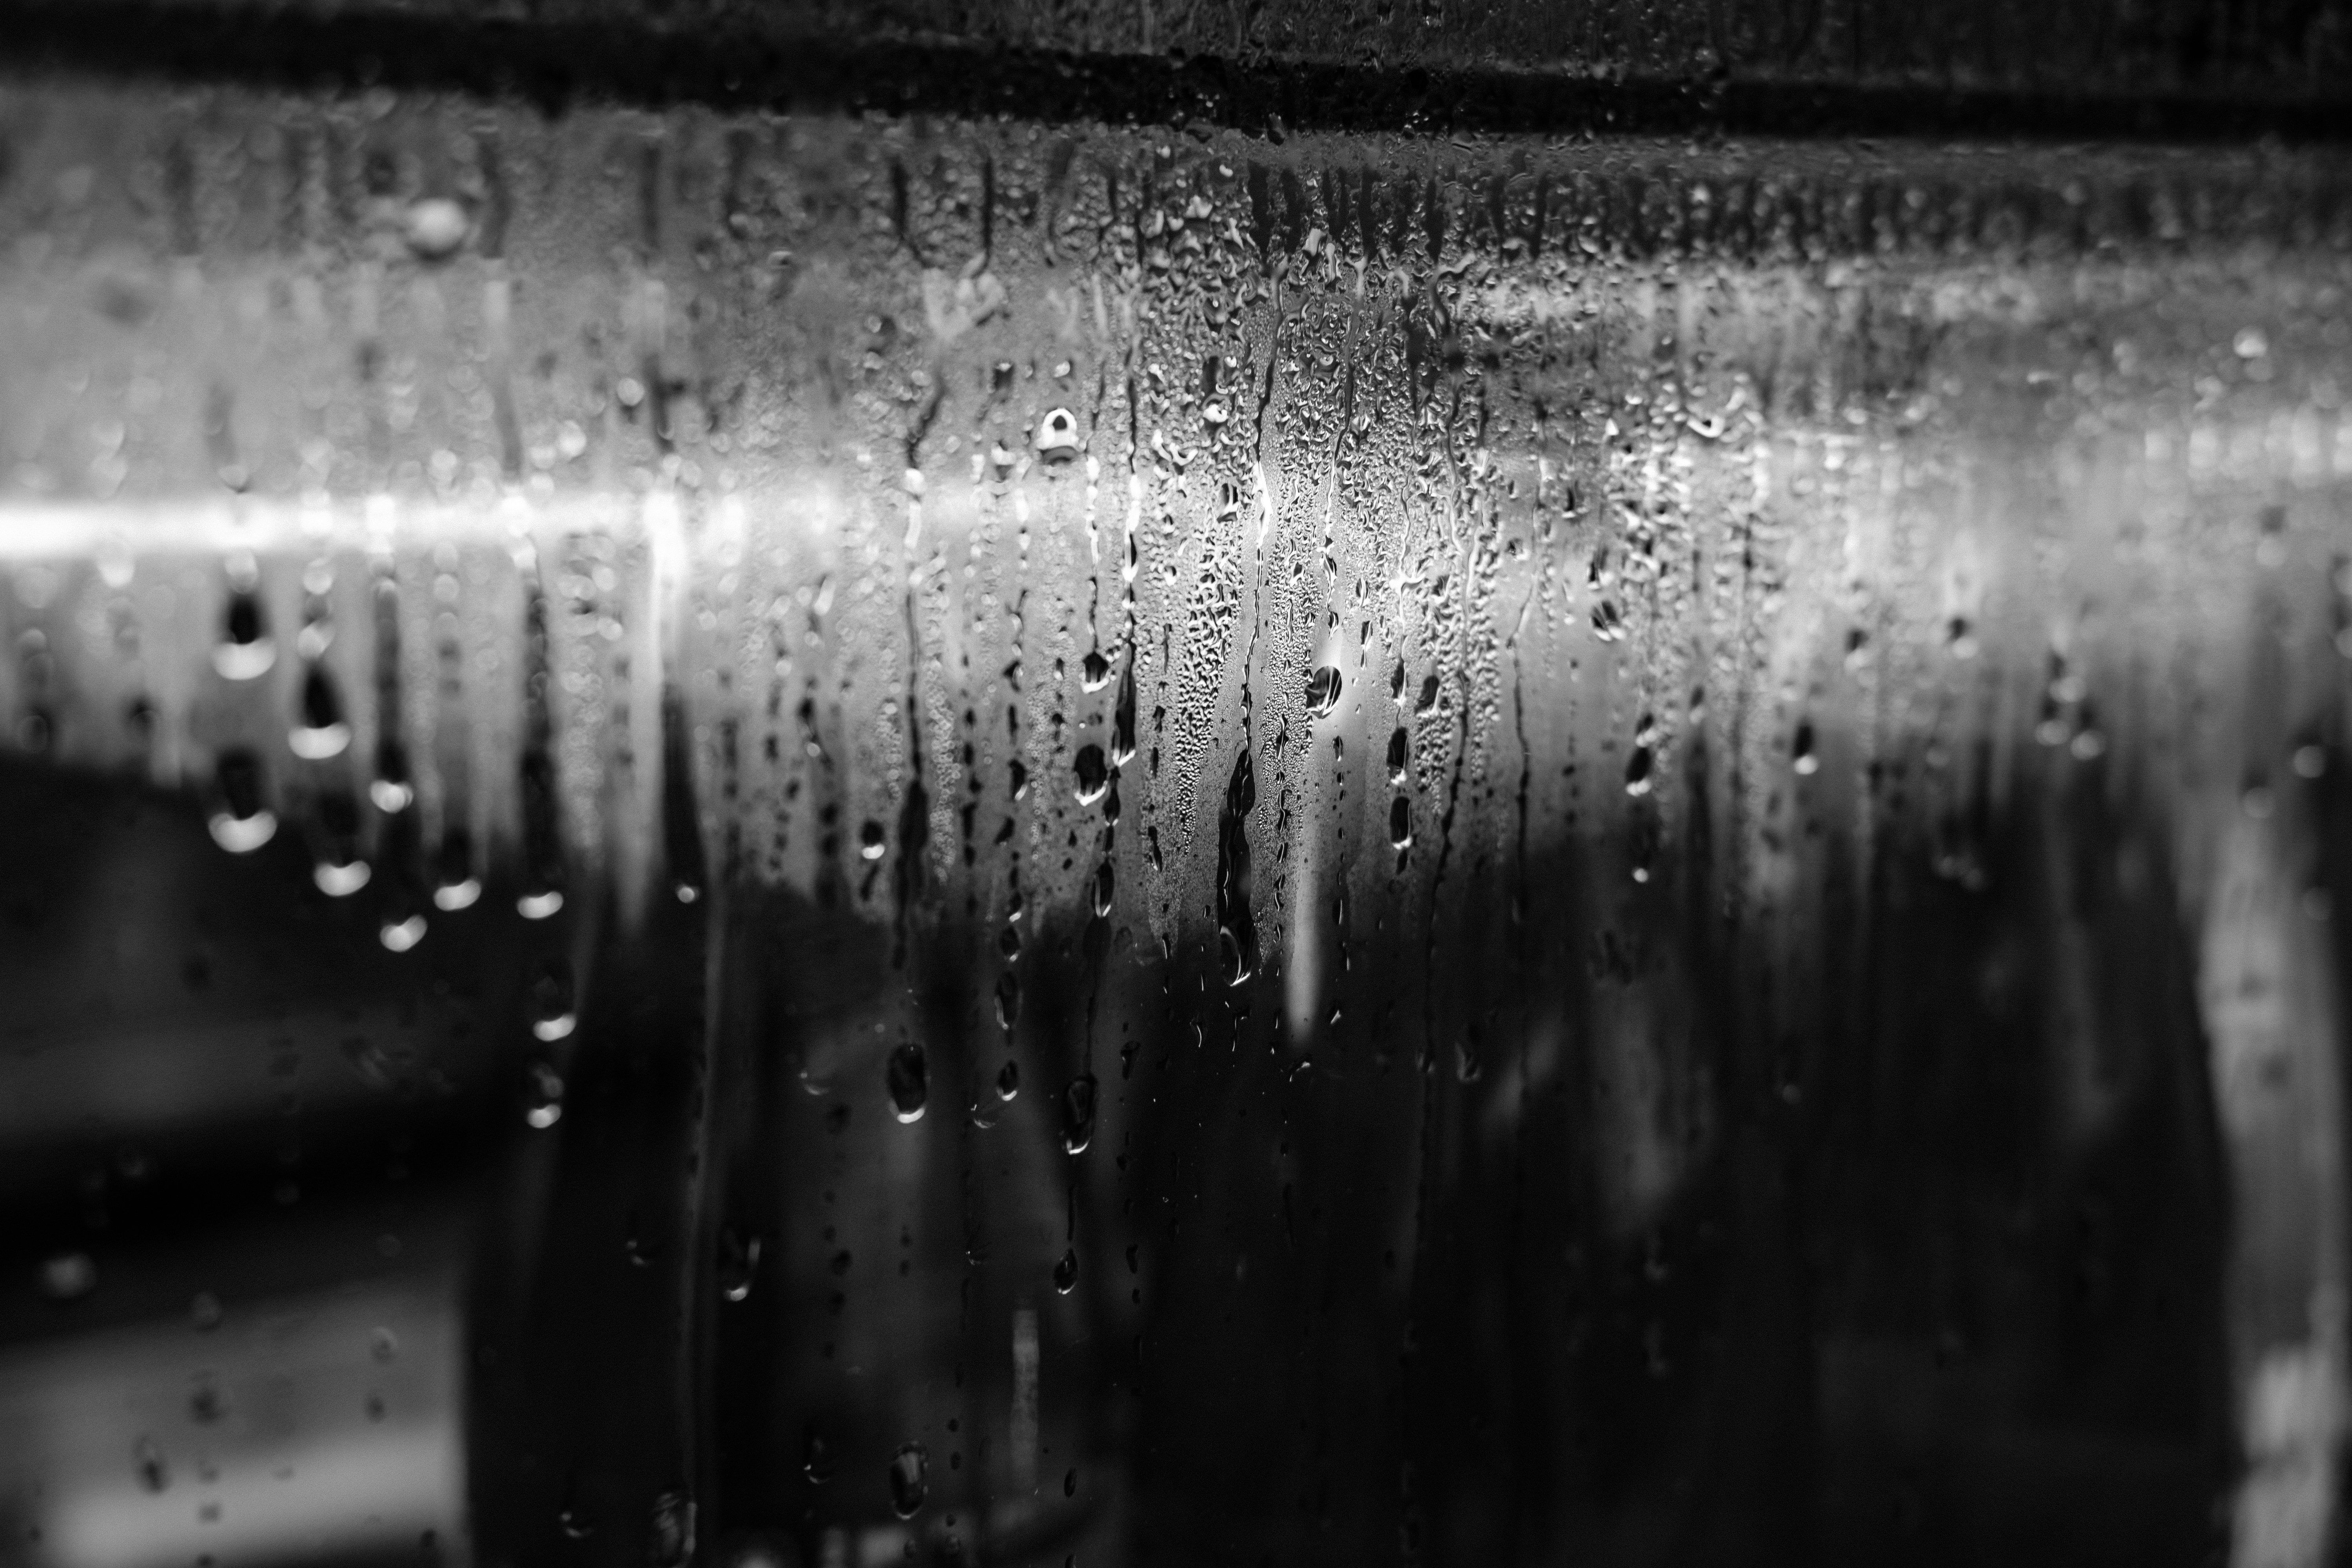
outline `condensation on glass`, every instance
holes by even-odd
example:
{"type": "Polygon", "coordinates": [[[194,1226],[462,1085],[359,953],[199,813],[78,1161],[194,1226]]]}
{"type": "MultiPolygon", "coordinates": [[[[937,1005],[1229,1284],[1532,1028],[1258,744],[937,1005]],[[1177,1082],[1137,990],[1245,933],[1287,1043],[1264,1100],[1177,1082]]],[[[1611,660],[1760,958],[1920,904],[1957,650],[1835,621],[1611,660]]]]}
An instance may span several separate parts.
{"type": "Polygon", "coordinates": [[[379,93],[332,100],[48,85],[0,99],[0,460],[9,813],[0,1118],[23,1226],[0,1322],[0,1510],[14,1557],[45,1565],[288,1560],[793,1563],[1200,1562],[2324,1561],[2347,1420],[2340,892],[2352,895],[2343,666],[2352,648],[2346,185],[2321,153],[1351,136],[506,107],[379,93]]]}

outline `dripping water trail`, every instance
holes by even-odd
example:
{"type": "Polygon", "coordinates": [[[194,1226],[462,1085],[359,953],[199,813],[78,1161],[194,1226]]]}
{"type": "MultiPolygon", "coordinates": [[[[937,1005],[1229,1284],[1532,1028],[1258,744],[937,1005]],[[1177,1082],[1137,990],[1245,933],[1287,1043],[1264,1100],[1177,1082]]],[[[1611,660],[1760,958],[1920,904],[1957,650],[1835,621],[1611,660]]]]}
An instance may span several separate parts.
{"type": "MultiPolygon", "coordinates": [[[[1513,889],[1508,916],[1512,934],[1513,985],[1521,1011],[1513,1140],[1512,1205],[1508,1235],[1517,1241],[1525,1209],[1525,1132],[1532,1020],[1528,994],[1533,976],[1528,950],[1528,827],[1532,768],[1525,721],[1523,668],[1518,666],[1514,645],[1515,663],[1512,696],[1514,733],[1521,757],[1516,793],[1513,889]]],[[[1517,1253],[1515,1244],[1507,1251],[1504,1267],[1507,1299],[1517,1300],[1517,1253]]]]}
{"type": "Polygon", "coordinates": [[[992,265],[995,212],[997,202],[996,173],[992,155],[983,152],[981,162],[982,187],[981,219],[981,266],[984,271],[992,265]]]}
{"type": "MultiPolygon", "coordinates": [[[[658,1011],[684,1054],[675,1133],[657,1122],[655,1136],[665,1143],[674,1135],[684,1146],[667,1150],[679,1243],[671,1308],[672,1374],[677,1393],[672,1410],[674,1489],[684,1489],[690,1543],[693,1497],[709,1490],[704,1482],[715,1458],[695,1392],[715,1359],[719,1242],[711,1196],[714,1126],[711,1072],[724,980],[723,922],[727,889],[709,878],[694,778],[691,716],[676,672],[687,663],[673,651],[661,692],[662,768],[660,802],[668,898],[656,897],[665,915],[658,1011]]],[[[657,1186],[649,1204],[665,1204],[657,1186]]]]}
{"type": "Polygon", "coordinates": [[[443,782],[438,840],[435,856],[433,902],[438,910],[453,912],[471,906],[479,896],[480,883],[474,846],[474,777],[471,710],[466,699],[462,632],[453,627],[443,633],[436,650],[440,671],[436,729],[436,764],[443,782]]]}
{"type": "Polygon", "coordinates": [[[482,313],[487,380],[490,392],[502,470],[509,484],[520,484],[525,478],[526,454],[514,391],[512,314],[513,285],[503,253],[503,243],[511,211],[511,195],[495,139],[485,138],[480,143],[479,163],[485,188],[483,212],[477,238],[488,275],[483,285],[482,313]]]}
{"type": "MultiPolygon", "coordinates": [[[[670,681],[662,689],[657,812],[663,864],[634,921],[608,906],[617,892],[610,879],[595,879],[596,927],[556,1143],[551,1202],[541,1225],[545,1247],[528,1323],[556,1326],[521,1346],[530,1443],[582,1497],[601,1500],[596,1538],[620,1557],[649,1558],[685,1509],[709,1449],[699,1439],[693,1373],[709,1352],[717,1241],[705,1198],[709,1123],[709,998],[718,981],[709,939],[713,917],[691,777],[689,719],[682,691],[670,681]],[[602,1351],[617,1343],[659,1348],[616,1363],[602,1351]],[[582,1379],[579,1365],[593,1361],[599,1375],[582,1379]]],[[[514,1552],[521,1560],[545,1559],[545,1549],[514,1552]]]]}
{"type": "Polygon", "coordinates": [[[929,265],[913,234],[910,225],[910,203],[908,175],[903,162],[894,157],[889,164],[890,212],[894,236],[906,249],[919,268],[929,265]]]}
{"type": "MultiPolygon", "coordinates": [[[[1439,851],[1431,883],[1423,949],[1423,1038],[1417,1065],[1420,1091],[1413,1238],[1408,1277],[1402,1397],[1401,1401],[1406,1474],[1411,1475],[1417,1400],[1415,1363],[1419,1350],[1418,1327],[1426,1279],[1435,1154],[1437,1100],[1436,989],[1440,907],[1452,852],[1452,837],[1467,757],[1471,692],[1469,685],[1473,547],[1465,539],[1456,572],[1464,600],[1456,668],[1457,707],[1454,760],[1440,828],[1439,851]]],[[[1447,437],[1448,468],[1454,488],[1446,522],[1450,532],[1461,533],[1461,475],[1447,437]]],[[[1420,1509],[1410,1490],[1402,1504],[1409,1542],[1417,1534],[1420,1509]]],[[[1456,385],[1453,413],[1459,416],[1459,389],[1456,385]]],[[[1417,1560],[1418,1552],[1408,1545],[1407,1560],[1417,1560]]]]}
{"type": "Polygon", "coordinates": [[[379,937],[387,949],[405,952],[424,937],[426,922],[419,890],[421,843],[411,755],[406,738],[402,669],[404,652],[398,588],[391,555],[384,553],[373,564],[377,741],[369,795],[380,816],[379,861],[383,870],[379,937]]]}
{"type": "Polygon", "coordinates": [[[908,586],[903,603],[908,650],[908,683],[905,696],[908,755],[908,779],[898,814],[897,859],[894,868],[894,925],[893,968],[905,968],[910,910],[926,887],[929,825],[919,702],[918,677],[922,651],[912,585],[908,586]]]}
{"type": "MultiPolygon", "coordinates": [[[[1512,711],[1514,733],[1520,759],[1517,785],[1512,903],[1510,914],[1513,994],[1519,1000],[1518,1035],[1511,1154],[1511,1198],[1504,1241],[1503,1297],[1516,1306],[1528,1300],[1521,1277],[1520,1239],[1527,1225],[1527,1130],[1535,1011],[1530,991],[1536,978],[1531,955],[1528,842],[1532,761],[1526,723],[1524,695],[1525,668],[1518,639],[1538,589],[1531,589],[1508,647],[1513,658],[1512,711]]],[[[1535,1468],[1528,1458],[1531,1444],[1511,1443],[1512,1474],[1505,1479],[1510,1496],[1527,1496],[1535,1468]]],[[[1527,1429],[1533,1402],[1523,1391],[1513,1401],[1510,1422],[1515,1432],[1527,1429]]],[[[1523,1323],[1523,1306],[1506,1322],[1507,1347],[1535,1336],[1523,1323]]]]}
{"type": "Polygon", "coordinates": [[[534,557],[524,564],[526,578],[523,650],[524,683],[522,746],[519,767],[522,834],[523,883],[517,907],[526,919],[543,919],[563,906],[565,881],[558,812],[558,787],[554,771],[551,655],[546,592],[534,557]]]}
{"type": "Polygon", "coordinates": [[[1129,613],[1122,657],[1122,672],[1114,705],[1111,761],[1114,768],[1122,767],[1133,757],[1137,748],[1136,717],[1137,699],[1134,671],[1138,657],[1134,616],[1129,613]]]}
{"type": "Polygon", "coordinates": [[[1265,426],[1267,414],[1271,405],[1278,353],[1278,339],[1282,322],[1279,279],[1274,284],[1274,296],[1270,305],[1271,320],[1266,344],[1266,360],[1260,384],[1255,421],[1253,447],[1262,485],[1265,479],[1267,440],[1265,426]]]}
{"type": "MultiPolygon", "coordinates": [[[[1004,816],[992,843],[1007,847],[1007,901],[999,944],[1003,962],[996,984],[997,1010],[1009,1054],[1021,1005],[1021,981],[1019,973],[1020,923],[1024,911],[1020,847],[1017,838],[1017,816],[1027,787],[1027,766],[1024,759],[1018,701],[1008,701],[1005,710],[1008,773],[1004,816]]],[[[1002,673],[1009,696],[1020,697],[1027,591],[1024,584],[1015,597],[1010,616],[1012,626],[1011,656],[1002,673]]]]}
{"type": "Polygon", "coordinates": [[[1216,892],[1219,944],[1223,975],[1228,987],[1239,987],[1255,974],[1259,959],[1258,941],[1250,905],[1251,851],[1247,833],[1247,816],[1255,804],[1254,748],[1245,721],[1244,738],[1231,774],[1219,818],[1219,843],[1216,892]]]}
{"type": "Polygon", "coordinates": [[[1241,693],[1243,729],[1241,742],[1220,813],[1216,897],[1219,949],[1223,974],[1228,989],[1241,986],[1256,973],[1260,954],[1250,900],[1251,851],[1246,821],[1255,804],[1253,676],[1257,643],[1263,619],[1264,531],[1252,552],[1253,567],[1250,589],[1250,634],[1244,648],[1241,693]]]}

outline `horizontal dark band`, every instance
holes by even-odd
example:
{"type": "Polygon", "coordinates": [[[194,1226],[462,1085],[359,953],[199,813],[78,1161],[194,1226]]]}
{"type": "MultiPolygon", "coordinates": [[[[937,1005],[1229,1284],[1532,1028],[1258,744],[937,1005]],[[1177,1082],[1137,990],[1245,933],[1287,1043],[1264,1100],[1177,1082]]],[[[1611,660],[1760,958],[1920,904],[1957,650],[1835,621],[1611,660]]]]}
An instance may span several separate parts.
{"type": "Polygon", "coordinates": [[[1160,123],[1280,137],[1286,131],[1672,134],[2063,140],[2337,142],[2352,135],[2352,99],[2253,87],[2203,92],[1948,88],[1914,80],[1814,79],[1722,70],[1683,78],[1513,68],[1380,66],[1292,59],[1245,61],[1204,55],[1068,52],[967,41],[791,36],[738,16],[680,26],[626,14],[548,21],[418,10],[228,5],[131,0],[0,0],[1,69],[17,77],[58,71],[310,90],[386,88],[524,99],[552,111],[575,102],[1016,116],[1032,121],[1160,123]]]}

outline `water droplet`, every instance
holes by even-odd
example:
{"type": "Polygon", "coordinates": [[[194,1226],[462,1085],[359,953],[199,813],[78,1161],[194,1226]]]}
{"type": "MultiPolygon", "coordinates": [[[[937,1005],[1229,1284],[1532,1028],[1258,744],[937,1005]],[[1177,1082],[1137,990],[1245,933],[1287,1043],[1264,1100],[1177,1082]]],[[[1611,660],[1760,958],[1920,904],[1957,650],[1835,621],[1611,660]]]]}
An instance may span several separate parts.
{"type": "Polygon", "coordinates": [[[1425,714],[1433,710],[1437,705],[1439,694],[1439,679],[1437,675],[1433,672],[1425,678],[1421,687],[1415,707],[1415,714],[1425,714]]]}
{"type": "Polygon", "coordinates": [[[1108,682],[1110,672],[1110,663],[1098,649],[1089,649],[1083,658],[1081,668],[1081,684],[1084,690],[1090,692],[1099,689],[1108,682]]]}
{"type": "Polygon", "coordinates": [[[1017,1097],[1020,1086],[1020,1077],[1017,1062],[1008,1059],[1002,1068],[996,1079],[996,1091],[1000,1099],[1009,1102],[1017,1097]]]}
{"type": "Polygon", "coordinates": [[[863,822],[860,830],[860,858],[866,861],[877,861],[883,858],[887,847],[885,830],[879,822],[869,818],[863,822]]]}
{"type": "Polygon", "coordinates": [[[264,846],[274,837],[278,819],[261,805],[261,778],[258,763],[248,751],[232,750],[221,753],[215,772],[224,807],[211,816],[207,825],[217,845],[231,853],[248,853],[264,846]]]}
{"type": "Polygon", "coordinates": [[[576,1026],[573,982],[569,961],[559,956],[543,963],[533,976],[530,991],[534,1037],[548,1043],[570,1036],[576,1026]]]}
{"type": "MultiPolygon", "coordinates": [[[[135,574],[136,559],[127,542],[118,536],[110,536],[100,542],[96,552],[96,563],[102,581],[110,588],[120,590],[128,586],[135,574]]],[[[113,433],[128,434],[118,425],[113,433]]]]}
{"type": "Polygon", "coordinates": [[[584,1540],[593,1534],[593,1527],[584,1510],[577,1507],[566,1507],[560,1510],[557,1517],[560,1528],[567,1539],[584,1540]]]}
{"type": "Polygon", "coordinates": [[[2307,780],[2317,779],[2326,773],[2326,758],[2324,750],[2316,744],[2307,744],[2298,748],[2294,754],[2293,764],[2297,775],[2307,780]]]}
{"type": "Polygon", "coordinates": [[[1318,665],[1310,674],[1307,685],[1307,704],[1309,711],[1316,717],[1327,716],[1337,707],[1341,694],[1342,681],[1340,673],[1334,664],[1318,665]]]}
{"type": "Polygon", "coordinates": [[[1110,759],[1114,764],[1123,766],[1132,759],[1136,751],[1136,694],[1133,656],[1131,648],[1129,657],[1123,661],[1119,687],[1115,705],[1110,759]]]}
{"type": "Polygon", "coordinates": [[[1107,858],[1098,867],[1092,884],[1091,905],[1094,914],[1098,917],[1108,916],[1114,902],[1116,889],[1116,875],[1112,862],[1107,858]]]}
{"type": "Polygon", "coordinates": [[[747,1237],[731,1227],[722,1230],[719,1242],[718,1278],[724,1300],[738,1304],[746,1300],[751,1292],[761,1252],[761,1240],[757,1235],[747,1237]]]}
{"type": "Polygon", "coordinates": [[[835,1459],[832,1446],[821,1436],[813,1430],[808,1433],[804,1446],[803,1472],[812,1484],[824,1485],[831,1480],[835,1471],[835,1459]]]}
{"type": "Polygon", "coordinates": [[[528,1125],[535,1130],[545,1130],[556,1124],[562,1114],[562,1102],[565,1089],[564,1080],[551,1064],[532,1063],[527,1070],[525,1091],[525,1119],[528,1125]]]}
{"type": "Polygon", "coordinates": [[[402,920],[386,921],[380,927],[379,935],[382,945],[394,953],[409,952],[422,941],[426,931],[426,921],[421,914],[411,914],[402,920]]]}
{"type": "Polygon", "coordinates": [[[1402,784],[1405,780],[1410,756],[1410,741],[1406,730],[1400,725],[1392,731],[1386,751],[1386,763],[1391,784],[1402,784]]]}
{"type": "Polygon", "coordinates": [[[928,1098],[928,1062],[922,1044],[909,1040],[897,1047],[888,1057],[886,1070],[887,1086],[896,1116],[901,1123],[912,1123],[922,1117],[928,1098]]]}
{"type": "Polygon", "coordinates": [[[1792,764],[1795,772],[1801,775],[1811,775],[1819,770],[1819,761],[1814,749],[1814,733],[1810,720],[1799,722],[1792,745],[1792,764]]]}
{"type": "Polygon", "coordinates": [[[54,1256],[45,1260],[38,1270],[38,1281],[42,1292],[52,1300],[61,1301],[77,1300],[88,1295],[96,1286],[95,1264],[87,1252],[73,1251],[54,1256]]]}
{"type": "Polygon", "coordinates": [[[1077,1485],[1077,1472],[1073,1467],[1066,1474],[1063,1489],[1066,1498],[1074,1497],[1077,1485]]]}
{"type": "Polygon", "coordinates": [[[563,907],[563,894],[555,889],[541,891],[521,895],[517,901],[518,913],[524,919],[535,921],[548,919],[563,907]]]}
{"type": "Polygon", "coordinates": [[[653,1506],[649,1550],[656,1568],[681,1568],[693,1557],[698,1513],[694,1500],[680,1491],[673,1490],[659,1494],[653,1506]]]}
{"type": "Polygon", "coordinates": [[[1477,1082],[1483,1074],[1483,1060],[1475,1033],[1468,1033],[1456,1040],[1456,1080],[1466,1084],[1477,1082]]]}
{"type": "Polygon", "coordinates": [[[415,792],[411,785],[400,780],[379,778],[371,782],[369,788],[370,797],[379,811],[386,815],[396,815],[404,810],[415,801],[415,792]]]}
{"type": "Polygon", "coordinates": [[[1101,799],[1108,787],[1109,774],[1104,752],[1099,745],[1090,742],[1079,749],[1074,760],[1074,768],[1077,783],[1076,800],[1080,805],[1089,805],[1101,799]]]}
{"type": "Polygon", "coordinates": [[[469,908],[478,900],[483,887],[478,879],[469,876],[455,881],[445,882],[436,888],[433,897],[436,907],[446,912],[454,912],[469,908]]]}
{"type": "Polygon", "coordinates": [[[289,747],[297,756],[308,761],[324,761],[342,753],[351,742],[351,729],[341,717],[341,705],[325,668],[314,663],[305,676],[301,704],[301,721],[289,732],[289,747]]]}
{"type": "Polygon", "coordinates": [[[465,209],[455,200],[442,196],[426,196],[411,203],[403,221],[403,237],[413,254],[426,261],[446,260],[464,244],[471,226],[465,209]]]}
{"type": "Polygon", "coordinates": [[[1042,459],[1049,463],[1067,462],[1077,455],[1079,446],[1076,419],[1068,408],[1057,407],[1048,411],[1039,421],[1035,439],[1035,447],[1042,459]]]}
{"type": "Polygon", "coordinates": [[[888,1480],[893,1510],[899,1519],[909,1519],[922,1508],[928,1497],[928,1458],[924,1445],[910,1441],[900,1448],[890,1462],[888,1480]]]}
{"type": "Polygon", "coordinates": [[[1656,726],[1653,714],[1644,711],[1637,723],[1625,773],[1625,787],[1628,795],[1638,797],[1649,794],[1651,790],[1656,726]]]}
{"type": "Polygon", "coordinates": [[[320,861],[313,868],[314,882],[322,893],[331,898],[346,897],[364,888],[371,880],[372,869],[368,862],[361,859],[343,863],[320,861]]]}
{"type": "Polygon", "coordinates": [[[1075,1249],[1070,1247],[1055,1264],[1053,1272],[1054,1287],[1058,1293],[1066,1295],[1072,1291],[1076,1282],[1078,1264],[1075,1249]]]}
{"type": "Polygon", "coordinates": [[[318,847],[318,858],[313,868],[314,883],[329,897],[343,897],[359,889],[369,882],[372,870],[359,854],[359,807],[350,795],[341,788],[330,788],[315,801],[314,837],[318,847]]]}
{"type": "Polygon", "coordinates": [[[1648,795],[1652,787],[1653,753],[1647,745],[1637,745],[1633,750],[1628,760],[1625,775],[1625,790],[1628,795],[1637,797],[1648,795]]]}
{"type": "Polygon", "coordinates": [[[224,1306],[217,1296],[208,1291],[200,1291],[191,1300],[190,1316],[192,1324],[198,1331],[209,1331],[218,1327],[225,1315],[224,1306]]]}
{"type": "Polygon", "coordinates": [[[1392,847],[1400,850],[1407,848],[1412,841],[1410,801],[1408,796],[1397,795],[1392,801],[1390,817],[1390,835],[1392,847]]]}
{"type": "Polygon", "coordinates": [[[1081,1075],[1070,1083],[1064,1095],[1061,1137],[1065,1152],[1074,1155],[1083,1152],[1089,1145],[1094,1135],[1097,1106],[1097,1080],[1090,1075],[1081,1075]]]}
{"type": "Polygon", "coordinates": [[[276,647],[268,633],[259,600],[249,587],[232,592],[226,616],[223,637],[213,646],[212,659],[216,671],[224,679],[240,683],[257,679],[274,667],[276,647]]]}
{"type": "Polygon", "coordinates": [[[388,1364],[396,1358],[398,1351],[398,1338],[389,1327],[378,1326],[372,1330],[370,1335],[370,1347],[372,1358],[379,1363],[388,1364]]]}

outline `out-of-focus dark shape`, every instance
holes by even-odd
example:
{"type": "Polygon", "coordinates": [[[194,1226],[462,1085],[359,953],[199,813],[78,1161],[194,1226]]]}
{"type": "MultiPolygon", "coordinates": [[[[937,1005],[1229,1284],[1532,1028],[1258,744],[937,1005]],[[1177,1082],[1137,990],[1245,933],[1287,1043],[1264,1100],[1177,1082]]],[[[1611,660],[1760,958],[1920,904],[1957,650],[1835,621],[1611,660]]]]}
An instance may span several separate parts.
{"type": "MultiPolygon", "coordinates": [[[[1893,0],[1275,0],[1183,6],[1015,0],[705,0],[657,5],[634,0],[480,5],[463,0],[11,0],[0,9],[16,66],[286,86],[447,89],[526,96],[552,106],[581,101],[947,113],[1244,129],[1277,142],[1300,130],[1681,132],[2235,139],[2267,133],[2339,138],[2352,129],[2352,17],[2338,0],[2056,0],[2024,10],[2004,0],[1921,5],[1893,0]]],[[[406,235],[420,258],[444,258],[464,239],[463,208],[435,198],[410,213],[406,235]]]]}

